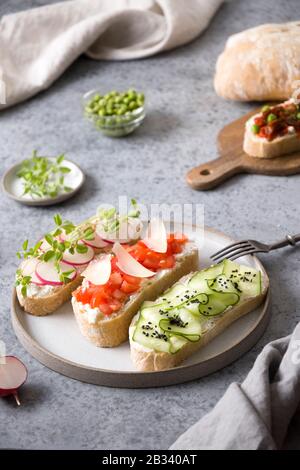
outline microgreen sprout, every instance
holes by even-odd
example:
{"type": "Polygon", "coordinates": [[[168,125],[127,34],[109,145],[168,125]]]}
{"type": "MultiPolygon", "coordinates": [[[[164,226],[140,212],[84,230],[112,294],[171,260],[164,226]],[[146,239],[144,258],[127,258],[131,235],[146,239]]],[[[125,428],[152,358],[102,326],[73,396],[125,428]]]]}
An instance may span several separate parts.
{"type": "Polygon", "coordinates": [[[19,170],[16,175],[22,179],[23,187],[24,188],[23,195],[29,194],[30,196],[39,198],[46,197],[55,198],[60,192],[69,192],[73,189],[65,185],[65,175],[70,173],[71,169],[68,167],[63,165],[64,159],[64,153],[55,158],[51,158],[40,156],[38,156],[37,151],[33,151],[32,157],[23,161],[19,170]]]}

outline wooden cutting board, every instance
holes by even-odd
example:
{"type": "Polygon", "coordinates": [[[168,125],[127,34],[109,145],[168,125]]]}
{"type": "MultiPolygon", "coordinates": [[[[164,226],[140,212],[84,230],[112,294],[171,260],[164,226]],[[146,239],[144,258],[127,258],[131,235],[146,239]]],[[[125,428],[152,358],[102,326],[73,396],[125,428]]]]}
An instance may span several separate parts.
{"type": "Polygon", "coordinates": [[[244,173],[249,173],[269,175],[284,176],[300,173],[300,152],[295,153],[277,158],[265,159],[250,157],[243,151],[242,147],[244,135],[244,129],[246,121],[253,115],[259,112],[261,108],[257,110],[252,111],[224,127],[218,134],[217,141],[220,156],[216,159],[200,165],[189,171],[186,176],[187,183],[194,189],[201,190],[206,190],[214,188],[224,181],[237,174],[244,173]]]}

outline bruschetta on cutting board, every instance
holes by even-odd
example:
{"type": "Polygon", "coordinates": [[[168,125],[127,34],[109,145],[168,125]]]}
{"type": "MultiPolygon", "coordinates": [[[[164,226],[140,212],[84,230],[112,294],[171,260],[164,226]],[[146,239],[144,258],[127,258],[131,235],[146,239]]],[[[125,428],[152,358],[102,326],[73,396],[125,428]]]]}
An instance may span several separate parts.
{"type": "Polygon", "coordinates": [[[251,117],[246,124],[244,139],[243,148],[246,153],[251,156],[261,158],[271,158],[278,157],[293,153],[300,150],[300,106],[292,100],[289,100],[273,107],[267,105],[262,108],[261,112],[251,117]]]}

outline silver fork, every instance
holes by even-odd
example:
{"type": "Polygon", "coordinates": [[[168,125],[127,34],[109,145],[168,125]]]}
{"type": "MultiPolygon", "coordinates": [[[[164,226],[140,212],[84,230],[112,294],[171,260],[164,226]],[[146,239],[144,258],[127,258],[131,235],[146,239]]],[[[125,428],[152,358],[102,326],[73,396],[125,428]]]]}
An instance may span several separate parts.
{"type": "Polygon", "coordinates": [[[232,260],[243,256],[261,252],[263,253],[267,253],[273,250],[281,248],[289,245],[294,247],[300,240],[300,233],[295,235],[288,235],[282,240],[278,242],[271,244],[265,244],[255,240],[246,240],[233,243],[213,254],[210,258],[216,263],[221,261],[226,258],[232,260]]]}

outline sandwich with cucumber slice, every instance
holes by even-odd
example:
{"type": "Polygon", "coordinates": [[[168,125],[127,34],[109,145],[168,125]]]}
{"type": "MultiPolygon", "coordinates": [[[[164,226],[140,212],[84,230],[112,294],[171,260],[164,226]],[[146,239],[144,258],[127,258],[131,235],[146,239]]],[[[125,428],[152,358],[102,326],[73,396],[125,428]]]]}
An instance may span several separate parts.
{"type": "Polygon", "coordinates": [[[258,307],[263,300],[268,290],[268,279],[266,274],[261,271],[225,259],[223,262],[201,271],[191,273],[183,277],[154,301],[147,301],[143,303],[139,311],[132,320],[129,330],[131,357],[137,369],[141,371],[158,371],[173,368],[197,351],[223,332],[228,326],[241,317],[258,307]]]}

